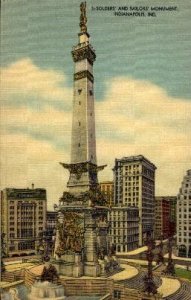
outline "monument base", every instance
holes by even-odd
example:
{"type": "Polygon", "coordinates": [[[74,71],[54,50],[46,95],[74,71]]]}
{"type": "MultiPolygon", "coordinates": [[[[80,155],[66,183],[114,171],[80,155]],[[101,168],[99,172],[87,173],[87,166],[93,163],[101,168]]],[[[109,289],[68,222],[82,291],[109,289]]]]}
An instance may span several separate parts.
{"type": "Polygon", "coordinates": [[[79,277],[83,276],[83,264],[81,261],[81,256],[77,254],[66,254],[60,257],[62,258],[59,259],[54,259],[52,262],[52,263],[55,267],[60,275],[62,275],[70,277],[79,277]]]}
{"type": "Polygon", "coordinates": [[[92,262],[93,263],[89,262],[85,262],[84,265],[84,276],[96,277],[100,277],[101,273],[101,267],[98,263],[92,262]]]}

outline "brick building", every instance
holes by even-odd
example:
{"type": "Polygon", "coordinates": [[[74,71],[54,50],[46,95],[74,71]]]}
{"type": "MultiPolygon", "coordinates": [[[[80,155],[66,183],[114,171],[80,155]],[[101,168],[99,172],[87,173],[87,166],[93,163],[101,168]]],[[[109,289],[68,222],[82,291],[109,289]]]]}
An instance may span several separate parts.
{"type": "Polygon", "coordinates": [[[100,182],[100,185],[101,193],[102,191],[105,195],[107,200],[108,206],[112,207],[114,204],[114,193],[113,195],[114,186],[113,181],[102,181],[104,182],[100,182]]]}
{"type": "Polygon", "coordinates": [[[155,197],[155,216],[154,235],[155,239],[160,239],[161,235],[165,238],[169,238],[167,237],[172,236],[176,233],[176,206],[177,198],[174,196],[157,196],[159,197],[155,197]]]}

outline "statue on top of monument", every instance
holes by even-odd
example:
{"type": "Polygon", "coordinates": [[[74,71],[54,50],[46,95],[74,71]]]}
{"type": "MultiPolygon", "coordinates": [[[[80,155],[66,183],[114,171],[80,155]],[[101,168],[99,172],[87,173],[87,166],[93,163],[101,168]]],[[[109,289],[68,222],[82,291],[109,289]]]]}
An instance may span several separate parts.
{"type": "Polygon", "coordinates": [[[80,25],[79,23],[81,30],[82,34],[83,33],[87,32],[87,28],[86,23],[87,23],[86,10],[86,2],[81,2],[80,7],[81,12],[80,19],[80,25]]]}

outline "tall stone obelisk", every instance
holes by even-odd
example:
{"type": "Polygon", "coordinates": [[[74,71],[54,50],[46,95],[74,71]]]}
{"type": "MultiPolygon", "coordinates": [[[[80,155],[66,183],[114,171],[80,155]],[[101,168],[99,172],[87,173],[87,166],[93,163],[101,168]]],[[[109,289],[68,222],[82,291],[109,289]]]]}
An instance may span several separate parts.
{"type": "Polygon", "coordinates": [[[98,171],[103,169],[105,166],[97,167],[96,154],[95,121],[94,108],[94,87],[93,64],[96,58],[95,52],[90,43],[89,39],[90,37],[87,31],[86,2],[82,2],[80,6],[81,13],[80,18],[80,33],[78,34],[79,40],[78,44],[73,48],[72,53],[73,60],[75,64],[74,79],[73,112],[72,131],[71,154],[71,164],[61,163],[63,167],[69,170],[69,180],[67,184],[68,190],[64,192],[59,202],[59,206],[56,208],[58,212],[58,222],[55,249],[56,265],[59,273],[65,275],[78,277],[82,275],[97,277],[101,275],[101,267],[98,261],[99,253],[103,252],[107,254],[108,247],[106,235],[108,230],[107,217],[107,208],[104,204],[104,199],[99,189],[97,174],[98,171]]]}
{"type": "Polygon", "coordinates": [[[90,43],[90,36],[87,31],[86,2],[82,2],[80,6],[81,11],[80,22],[80,33],[78,34],[79,42],[76,46],[73,47],[72,56],[75,64],[74,77],[73,106],[72,136],[71,143],[71,164],[62,164],[64,167],[69,169],[70,173],[70,177],[67,185],[70,192],[77,194],[84,192],[97,185],[97,171],[103,169],[104,166],[97,168],[96,151],[95,124],[94,101],[94,87],[93,64],[96,58],[96,55],[94,50],[90,43]]]}

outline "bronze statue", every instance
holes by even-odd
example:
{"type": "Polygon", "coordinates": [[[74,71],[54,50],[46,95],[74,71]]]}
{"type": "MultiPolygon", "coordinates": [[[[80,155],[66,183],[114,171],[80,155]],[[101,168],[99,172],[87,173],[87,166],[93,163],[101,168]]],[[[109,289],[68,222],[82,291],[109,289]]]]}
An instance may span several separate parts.
{"type": "Polygon", "coordinates": [[[41,275],[41,281],[48,281],[53,283],[57,283],[57,282],[59,278],[56,268],[52,265],[50,264],[47,268],[46,265],[43,269],[43,271],[41,275]]]}
{"type": "Polygon", "coordinates": [[[82,2],[80,5],[81,14],[80,17],[80,24],[81,32],[83,33],[87,32],[87,28],[86,23],[87,23],[86,10],[86,2],[82,2]]]}

